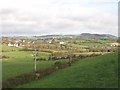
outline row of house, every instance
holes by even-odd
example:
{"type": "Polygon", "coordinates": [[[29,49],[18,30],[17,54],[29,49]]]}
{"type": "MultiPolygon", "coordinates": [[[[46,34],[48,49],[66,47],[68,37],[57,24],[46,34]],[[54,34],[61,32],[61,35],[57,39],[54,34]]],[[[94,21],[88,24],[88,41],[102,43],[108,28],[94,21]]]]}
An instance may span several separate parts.
{"type": "Polygon", "coordinates": [[[63,45],[67,44],[64,42],[59,40],[51,39],[53,40],[49,40],[48,43],[51,44],[59,43],[61,45],[62,44],[63,45]]]}
{"type": "Polygon", "coordinates": [[[7,46],[12,47],[20,47],[29,46],[30,44],[34,44],[36,42],[32,41],[20,40],[9,40],[7,46]]]}
{"type": "MultiPolygon", "coordinates": [[[[9,42],[8,45],[10,47],[23,47],[27,45],[28,43],[28,45],[33,44],[36,42],[31,42],[33,43],[29,42],[25,43],[21,42],[17,42],[13,43],[14,42],[9,42]]],[[[66,45],[66,43],[64,42],[59,42],[60,45],[66,45]]],[[[48,42],[51,44],[53,42],[48,42]]]]}
{"type": "Polygon", "coordinates": [[[15,44],[9,43],[8,46],[13,46],[18,47],[20,45],[17,43],[13,43],[15,44]]]}
{"type": "Polygon", "coordinates": [[[120,45],[120,43],[107,43],[108,46],[119,47],[120,45]]]}

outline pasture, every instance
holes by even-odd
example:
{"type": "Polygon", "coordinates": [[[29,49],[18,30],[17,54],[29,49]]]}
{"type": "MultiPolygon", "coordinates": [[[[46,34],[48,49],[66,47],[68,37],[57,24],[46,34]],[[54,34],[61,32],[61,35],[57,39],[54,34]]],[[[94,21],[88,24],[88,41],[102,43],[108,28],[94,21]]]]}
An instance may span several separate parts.
{"type": "MultiPolygon", "coordinates": [[[[33,56],[34,52],[30,51],[25,51],[27,52],[23,51],[18,51],[18,48],[17,51],[7,51],[12,49],[10,48],[12,47],[3,46],[6,47],[7,47],[6,52],[3,52],[2,55],[10,58],[3,58],[2,63],[2,72],[3,78],[2,76],[3,81],[9,78],[23,74],[29,72],[33,72],[34,70],[34,58],[33,56]]],[[[47,68],[54,64],[56,62],[54,61],[37,61],[37,69],[42,69],[47,68]]],[[[39,52],[38,56],[39,55],[41,57],[48,59],[48,58],[50,54],[51,53],[43,52],[39,52]]],[[[14,49],[16,49],[15,47],[14,49]]]]}
{"type": "Polygon", "coordinates": [[[16,88],[117,88],[118,86],[118,54],[116,53],[111,53],[113,54],[102,55],[104,56],[91,57],[80,60],[76,63],[74,64],[70,67],[60,70],[49,75],[45,77],[40,80],[35,81],[22,85],[20,85],[16,88]]]}
{"type": "MultiPolygon", "coordinates": [[[[49,75],[44,77],[39,80],[32,81],[28,83],[21,85],[15,87],[20,88],[59,88],[97,88],[104,87],[102,88],[111,87],[117,87],[117,60],[117,53],[113,53],[118,48],[114,47],[106,46],[106,43],[112,42],[109,40],[105,40],[99,39],[101,40],[91,39],[77,39],[75,40],[62,40],[68,43],[65,46],[61,47],[58,43],[54,41],[53,43],[49,44],[46,42],[42,42],[38,41],[35,45],[38,49],[38,56],[37,56],[39,61],[37,61],[37,70],[41,70],[48,69],[55,65],[55,63],[60,61],[68,64],[70,56],[71,55],[76,56],[72,59],[74,60],[74,58],[76,62],[69,67],[62,69],[55,71],[57,72],[52,73],[49,75]],[[100,56],[95,56],[97,55],[102,55],[100,56]],[[68,55],[67,57],[66,59],[66,55],[68,55]],[[84,58],[80,58],[83,57],[84,55],[84,58]]],[[[35,52],[34,51],[32,43],[31,46],[27,47],[9,47],[6,45],[0,45],[1,48],[2,46],[2,55],[1,53],[2,61],[2,77],[3,81],[7,81],[8,79],[12,78],[29,73],[34,73],[34,56],[35,52]]]]}

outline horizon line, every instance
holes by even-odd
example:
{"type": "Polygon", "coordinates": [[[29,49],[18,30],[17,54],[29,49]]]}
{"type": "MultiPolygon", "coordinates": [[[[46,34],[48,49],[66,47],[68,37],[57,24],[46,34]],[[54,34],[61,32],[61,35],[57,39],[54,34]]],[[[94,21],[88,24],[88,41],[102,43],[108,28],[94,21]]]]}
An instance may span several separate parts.
{"type": "MultiPolygon", "coordinates": [[[[0,34],[0,36],[4,37],[5,36],[17,37],[18,36],[41,36],[54,35],[80,35],[84,33],[74,34],[70,33],[72,34],[64,34],[58,33],[60,34],[56,33],[51,33],[53,34],[8,34],[10,35],[6,34],[7,35],[0,34]]],[[[85,33],[88,34],[98,34],[103,35],[103,34],[107,35],[111,35],[116,37],[120,37],[119,33],[118,35],[115,35],[107,33],[85,33]]]]}

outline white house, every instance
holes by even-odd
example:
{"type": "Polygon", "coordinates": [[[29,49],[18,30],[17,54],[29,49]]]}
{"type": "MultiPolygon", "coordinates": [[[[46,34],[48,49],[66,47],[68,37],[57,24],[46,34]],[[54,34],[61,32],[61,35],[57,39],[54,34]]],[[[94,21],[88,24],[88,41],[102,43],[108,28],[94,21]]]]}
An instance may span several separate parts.
{"type": "Polygon", "coordinates": [[[16,43],[16,44],[13,45],[16,47],[20,46],[16,43]]]}
{"type": "Polygon", "coordinates": [[[108,46],[114,46],[115,47],[120,46],[120,44],[118,43],[107,43],[108,46]]]}
{"type": "Polygon", "coordinates": [[[21,41],[24,42],[25,42],[25,40],[21,41]]]}
{"type": "Polygon", "coordinates": [[[14,44],[9,43],[8,46],[14,46],[14,44]]]}
{"type": "Polygon", "coordinates": [[[61,45],[67,44],[65,42],[61,42],[58,44],[63,44],[61,45]]]}
{"type": "Polygon", "coordinates": [[[51,41],[47,42],[51,44],[53,42],[51,41]]]}
{"type": "Polygon", "coordinates": [[[13,46],[18,47],[19,45],[17,43],[13,44],[9,43],[8,46],[13,46]]]}

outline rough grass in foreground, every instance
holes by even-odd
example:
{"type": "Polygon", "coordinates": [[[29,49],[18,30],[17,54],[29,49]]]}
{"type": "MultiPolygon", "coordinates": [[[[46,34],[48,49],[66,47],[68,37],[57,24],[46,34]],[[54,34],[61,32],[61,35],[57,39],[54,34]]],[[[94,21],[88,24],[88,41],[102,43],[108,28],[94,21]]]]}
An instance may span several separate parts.
{"type": "Polygon", "coordinates": [[[93,57],[92,57],[80,60],[76,63],[72,65],[72,66],[58,71],[53,73],[52,74],[45,77],[40,80],[35,81],[22,85],[21,85],[16,88],[114,88],[119,86],[117,86],[118,84],[118,55],[117,53],[113,53],[111,54],[101,56],[93,57]]]}

